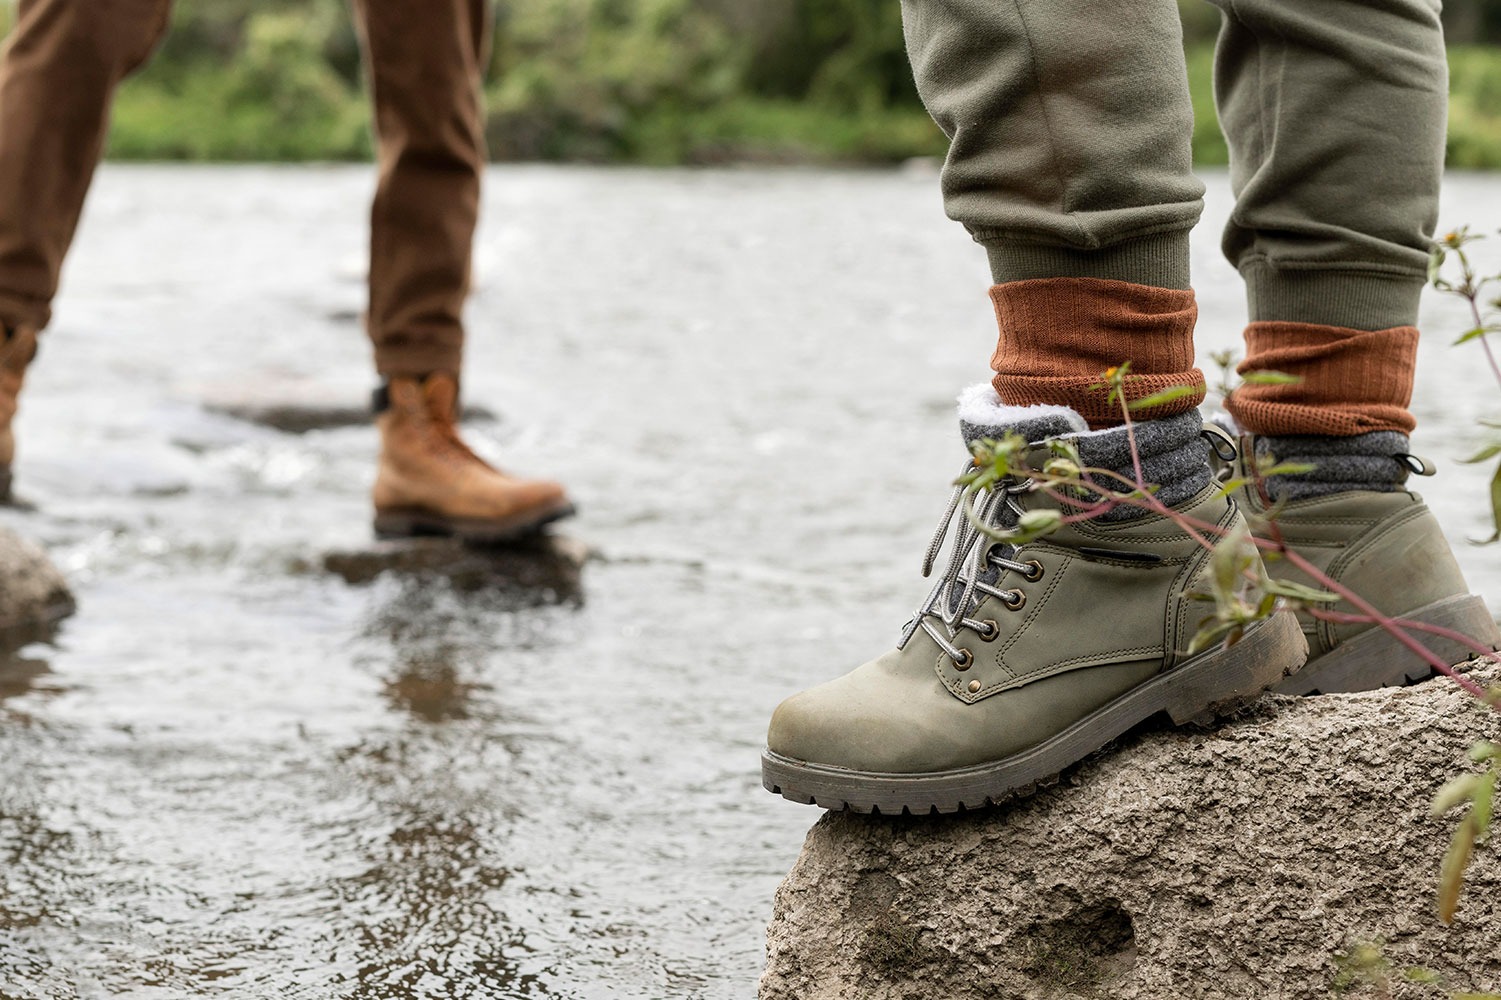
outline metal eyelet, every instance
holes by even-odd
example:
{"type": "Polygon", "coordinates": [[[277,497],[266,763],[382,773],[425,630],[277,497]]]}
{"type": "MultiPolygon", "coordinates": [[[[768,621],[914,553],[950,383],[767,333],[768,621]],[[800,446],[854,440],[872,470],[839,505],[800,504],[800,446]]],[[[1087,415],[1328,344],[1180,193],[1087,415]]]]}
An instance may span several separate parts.
{"type": "Polygon", "coordinates": [[[1007,608],[1014,611],[1020,609],[1026,602],[1026,596],[1021,590],[1011,590],[1005,592],[1001,599],[1007,608]]]}
{"type": "Polygon", "coordinates": [[[982,627],[976,631],[980,638],[986,642],[994,641],[999,635],[999,627],[997,622],[992,619],[986,619],[981,623],[982,627]]]}
{"type": "Polygon", "coordinates": [[[953,660],[956,670],[961,672],[966,671],[974,664],[974,656],[966,649],[960,649],[962,656],[953,660]]]}
{"type": "Polygon", "coordinates": [[[1041,579],[1044,573],[1044,566],[1037,560],[1033,559],[1025,562],[1029,569],[1022,574],[1024,579],[1030,582],[1036,582],[1041,579]]]}

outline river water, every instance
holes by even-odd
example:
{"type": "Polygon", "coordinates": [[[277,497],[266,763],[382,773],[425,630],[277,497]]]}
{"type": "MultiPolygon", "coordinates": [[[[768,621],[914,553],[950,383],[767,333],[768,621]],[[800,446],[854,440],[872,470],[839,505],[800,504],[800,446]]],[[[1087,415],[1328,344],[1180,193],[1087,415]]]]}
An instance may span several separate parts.
{"type": "MultiPolygon", "coordinates": [[[[361,407],[370,384],[356,279],[371,173],[359,168],[110,167],[101,173],[21,415],[20,491],[38,507],[2,521],[47,544],[78,590],[80,610],[53,639],[0,660],[0,997],[469,998],[473,997],[746,998],[754,994],[772,893],[817,814],[761,792],[756,754],[778,699],[886,649],[924,589],[917,564],[961,455],[950,408],[956,390],[985,377],[992,336],[983,257],[942,213],[932,172],[704,171],[494,168],[487,188],[466,396],[496,416],[470,428],[477,445],[512,468],[564,478],[582,513],[560,531],[592,550],[578,582],[539,553],[541,585],[474,585],[396,571],[357,585],[323,569],[329,553],[368,551],[366,497],[376,438],[365,424],[342,425],[337,410],[361,407]],[[332,412],[324,428],[295,434],[233,415],[236,407],[291,401],[332,412]]],[[[1474,585],[1501,607],[1501,552],[1464,543],[1486,533],[1483,470],[1453,463],[1480,439],[1473,418],[1500,409],[1475,345],[1448,347],[1463,314],[1430,299],[1417,402],[1417,450],[1440,460],[1441,474],[1420,487],[1440,511],[1474,585]]],[[[1203,351],[1235,345],[1244,316],[1234,273],[1218,259],[1216,230],[1229,208],[1219,174],[1195,246],[1203,351]]],[[[1501,220],[1501,177],[1454,176],[1444,222],[1501,220]]]]}

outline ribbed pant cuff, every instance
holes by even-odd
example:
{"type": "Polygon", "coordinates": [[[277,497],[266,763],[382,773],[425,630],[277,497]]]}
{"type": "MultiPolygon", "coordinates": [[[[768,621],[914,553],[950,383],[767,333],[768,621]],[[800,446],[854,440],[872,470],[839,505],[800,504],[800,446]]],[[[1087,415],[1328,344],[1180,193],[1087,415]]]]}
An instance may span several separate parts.
{"type": "Polygon", "coordinates": [[[1264,259],[1243,260],[1239,268],[1246,284],[1250,322],[1294,322],[1370,331],[1416,325],[1420,296],[1426,281],[1422,276],[1396,275],[1333,269],[1279,268],[1264,259]]]}
{"type": "Polygon", "coordinates": [[[1185,230],[1162,233],[1096,249],[1087,249],[1020,242],[997,235],[977,234],[975,238],[986,250],[994,283],[999,284],[1032,279],[1070,277],[1112,280],[1167,289],[1184,290],[1190,288],[1189,233],[1185,230]]]}

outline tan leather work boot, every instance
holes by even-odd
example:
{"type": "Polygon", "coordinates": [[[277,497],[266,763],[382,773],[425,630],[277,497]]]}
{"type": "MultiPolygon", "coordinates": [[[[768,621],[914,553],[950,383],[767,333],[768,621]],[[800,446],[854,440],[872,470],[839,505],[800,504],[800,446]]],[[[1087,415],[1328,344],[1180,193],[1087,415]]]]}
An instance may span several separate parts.
{"type": "Polygon", "coordinates": [[[457,380],[448,373],[434,373],[421,380],[413,377],[392,377],[385,391],[384,406],[378,406],[376,421],[381,437],[379,464],[373,491],[375,535],[382,538],[445,535],[483,543],[510,540],[536,531],[547,523],[572,514],[574,510],[560,483],[512,477],[485,463],[460,440],[456,424],[457,380]]]}
{"type": "MultiPolygon", "coordinates": [[[[1382,614],[1454,630],[1491,649],[1501,648],[1501,630],[1480,597],[1471,593],[1439,524],[1419,494],[1399,489],[1387,492],[1352,490],[1270,505],[1253,481],[1236,490],[1235,498],[1257,538],[1274,538],[1271,517],[1289,547],[1335,581],[1366,600],[1382,614]]],[[[1301,694],[1361,691],[1425,680],[1436,671],[1382,627],[1369,623],[1335,623],[1298,612],[1311,651],[1308,666],[1276,687],[1280,693],[1301,694]]],[[[1410,636],[1451,664],[1471,659],[1475,652],[1458,640],[1415,631],[1410,636]]],[[[1236,449],[1230,473],[1250,479],[1248,457],[1255,454],[1254,437],[1245,434],[1236,440],[1220,431],[1224,442],[1233,442],[1236,449]]],[[[1286,561],[1269,556],[1265,565],[1270,576],[1322,589],[1322,584],[1286,561]]],[[[1344,600],[1324,606],[1333,611],[1357,614],[1361,611],[1344,600]]],[[[1429,464],[1416,459],[1425,474],[1432,474],[1429,464]]]]}
{"type": "Polygon", "coordinates": [[[16,413],[18,397],[22,387],[26,367],[36,355],[36,331],[25,329],[7,330],[0,327],[0,504],[11,503],[12,467],[15,455],[15,445],[12,423],[16,413]]]}
{"type": "MultiPolygon", "coordinates": [[[[1159,712],[1180,723],[1211,717],[1257,696],[1303,664],[1308,652],[1296,618],[1282,610],[1249,626],[1236,644],[1187,653],[1207,608],[1189,595],[1209,589],[1210,553],[1168,519],[1150,512],[1124,519],[1080,520],[1020,545],[998,542],[972,524],[955,495],[924,563],[931,568],[947,534],[953,534],[946,568],[894,649],[845,675],[786,699],[773,714],[762,759],[763,786],[793,801],[881,814],[948,812],[994,804],[1028,791],[1159,712]]],[[[1245,520],[1210,479],[1195,415],[1188,414],[1188,440],[1142,464],[1180,465],[1174,489],[1187,494],[1165,503],[1181,515],[1234,533],[1245,520]]],[[[994,528],[1017,524],[1029,513],[1065,509],[1026,478],[1007,478],[975,497],[975,517],[994,528]]],[[[1083,419],[1060,407],[1000,408],[983,423],[1016,425],[1065,413],[1077,422],[1068,431],[1083,432],[1083,419]]],[[[1040,470],[1050,455],[1045,446],[1028,455],[1028,466],[1040,470]]],[[[1074,437],[1081,449],[1106,443],[1104,433],[1074,437]]],[[[1092,460],[1085,454],[1086,466],[1116,468],[1092,460]]],[[[1017,430],[1028,442],[1040,437],[1017,430]]]]}

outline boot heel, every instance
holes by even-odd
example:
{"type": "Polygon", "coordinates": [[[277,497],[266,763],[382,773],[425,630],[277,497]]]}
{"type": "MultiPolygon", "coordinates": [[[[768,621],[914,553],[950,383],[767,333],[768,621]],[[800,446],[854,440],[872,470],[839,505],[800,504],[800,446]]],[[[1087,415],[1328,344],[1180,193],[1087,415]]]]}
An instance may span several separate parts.
{"type": "Polygon", "coordinates": [[[1279,611],[1260,624],[1248,630],[1239,642],[1227,648],[1219,648],[1202,654],[1182,664],[1167,676],[1164,687],[1165,709],[1174,723],[1210,722],[1242,707],[1302,667],[1308,657],[1308,648],[1300,624],[1291,612],[1279,611]]]}
{"type": "MultiPolygon", "coordinates": [[[[1293,695],[1360,692],[1424,681],[1435,675],[1435,669],[1377,625],[1336,646],[1303,671],[1284,680],[1276,688],[1278,693],[1293,695]]],[[[1411,621],[1442,627],[1470,637],[1493,650],[1501,648],[1501,632],[1479,595],[1463,594],[1441,600],[1398,617],[1411,621]]],[[[1413,638],[1451,665],[1474,658],[1475,652],[1460,641],[1414,631],[1413,638]]]]}

